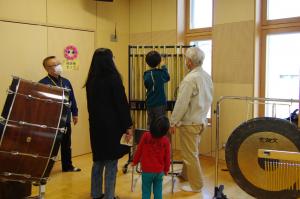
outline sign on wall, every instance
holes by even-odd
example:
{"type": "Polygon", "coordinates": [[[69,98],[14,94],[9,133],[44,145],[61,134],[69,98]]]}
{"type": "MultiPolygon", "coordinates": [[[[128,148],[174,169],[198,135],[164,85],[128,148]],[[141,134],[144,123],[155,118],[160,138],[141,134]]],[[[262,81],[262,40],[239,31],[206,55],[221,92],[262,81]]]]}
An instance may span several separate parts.
{"type": "Polygon", "coordinates": [[[64,52],[64,56],[63,65],[64,69],[69,70],[79,70],[79,66],[78,53],[79,53],[77,47],[73,45],[69,45],[65,47],[64,52]]]}

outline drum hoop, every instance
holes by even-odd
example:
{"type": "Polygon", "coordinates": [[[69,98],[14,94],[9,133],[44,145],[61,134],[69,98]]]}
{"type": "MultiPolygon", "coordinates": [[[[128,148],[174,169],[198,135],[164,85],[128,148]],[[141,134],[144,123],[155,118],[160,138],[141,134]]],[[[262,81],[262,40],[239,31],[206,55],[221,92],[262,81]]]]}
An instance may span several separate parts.
{"type": "Polygon", "coordinates": [[[62,98],[61,107],[60,114],[57,126],[56,128],[57,128],[53,141],[50,153],[49,154],[48,160],[47,161],[46,166],[42,175],[43,176],[44,176],[46,171],[48,168],[49,164],[53,151],[55,143],[55,142],[57,138],[58,131],[61,120],[62,113],[63,109],[64,105],[63,107],[65,95],[65,91],[63,88],[62,93],[62,98]]]}
{"type": "MultiPolygon", "coordinates": [[[[227,154],[228,154],[227,150],[233,147],[229,147],[225,149],[225,151],[226,163],[229,170],[230,174],[234,180],[239,186],[239,187],[250,195],[251,195],[255,197],[260,197],[267,192],[274,195],[279,194],[279,195],[283,194],[289,194],[293,195],[297,192],[285,192],[285,190],[275,191],[264,191],[258,187],[254,185],[242,174],[242,170],[237,166],[236,159],[228,161],[228,159],[227,154]],[[251,186],[250,188],[246,187],[240,186],[241,181],[251,186]],[[234,171],[239,174],[237,174],[233,175],[231,171],[231,170],[234,166],[238,170],[234,171]],[[251,188],[255,188],[256,192],[257,190],[259,192],[254,193],[251,188]],[[228,165],[229,162],[233,167],[228,165]],[[233,164],[233,162],[236,163],[236,164],[233,164]]],[[[278,125],[280,122],[288,124],[289,122],[291,128],[293,128],[293,124],[284,119],[267,117],[258,117],[260,118],[255,118],[247,121],[241,124],[236,128],[233,131],[233,132],[228,139],[228,140],[227,144],[231,138],[232,140],[232,136],[237,136],[234,133],[238,132],[240,128],[248,125],[254,122],[261,122],[263,118],[267,120],[264,120],[271,123],[276,121],[278,125]]],[[[240,141],[239,145],[234,145],[234,148],[238,148],[233,153],[236,157],[240,146],[241,142],[240,141]]],[[[246,135],[239,137],[244,140],[249,136],[243,137],[246,135]]],[[[288,138],[291,142],[295,144],[295,140],[288,138]]],[[[296,146],[300,151],[300,147],[296,146]]],[[[247,131],[248,134],[251,131],[247,131]]],[[[299,137],[298,135],[298,139],[300,139],[299,137]]]]}
{"type": "MultiPolygon", "coordinates": [[[[26,157],[36,158],[47,159],[49,158],[45,156],[41,156],[38,154],[32,154],[24,153],[16,151],[6,152],[8,151],[1,151],[0,149],[0,153],[9,154],[17,156],[28,156],[26,157]]],[[[55,161],[57,156],[55,156],[51,158],[54,162],[55,161]]]]}
{"type": "MultiPolygon", "coordinates": [[[[17,92],[11,91],[10,88],[7,92],[10,94],[20,95],[21,96],[25,97],[29,99],[33,99],[46,102],[49,103],[61,103],[60,101],[56,101],[51,99],[43,99],[38,97],[30,96],[32,95],[27,95],[17,92]]],[[[69,102],[65,102],[64,105],[69,106],[70,106],[70,103],[69,102]]]]}
{"type": "MultiPolygon", "coordinates": [[[[15,79],[22,80],[26,82],[29,82],[37,84],[44,85],[45,87],[45,84],[37,82],[31,81],[21,78],[17,76],[13,76],[12,74],[12,78],[15,79]]],[[[49,84],[47,85],[50,87],[52,87],[62,89],[67,91],[71,91],[71,89],[57,86],[49,84]]]]}
{"type": "MultiPolygon", "coordinates": [[[[43,180],[47,181],[49,179],[48,177],[44,178],[42,178],[34,177],[29,174],[23,174],[8,172],[2,172],[4,173],[0,173],[1,176],[9,177],[10,176],[14,176],[23,177],[29,179],[30,179],[33,181],[35,180],[33,179],[41,181],[43,180]]],[[[26,180],[17,180],[8,178],[7,181],[11,181],[26,182],[26,180]]],[[[0,179],[3,180],[3,178],[0,179]]]]}
{"type": "MultiPolygon", "coordinates": [[[[0,145],[1,147],[2,143],[5,132],[8,121],[8,120],[6,120],[2,133],[2,135],[0,141],[0,145]]],[[[14,104],[16,96],[16,94],[14,94],[13,100],[9,109],[9,112],[7,118],[8,119],[10,118],[10,113],[11,115],[12,108],[14,104]]],[[[18,77],[18,82],[16,88],[16,92],[18,91],[20,83],[20,79],[18,77]]],[[[14,79],[16,79],[15,76],[14,79]]]]}
{"type": "Polygon", "coordinates": [[[15,123],[16,123],[20,125],[29,126],[41,128],[46,129],[58,130],[62,133],[65,133],[66,131],[66,129],[64,128],[58,128],[45,125],[42,125],[33,123],[29,123],[24,121],[20,121],[10,120],[4,118],[2,119],[6,121],[6,125],[8,122],[15,123]]]}

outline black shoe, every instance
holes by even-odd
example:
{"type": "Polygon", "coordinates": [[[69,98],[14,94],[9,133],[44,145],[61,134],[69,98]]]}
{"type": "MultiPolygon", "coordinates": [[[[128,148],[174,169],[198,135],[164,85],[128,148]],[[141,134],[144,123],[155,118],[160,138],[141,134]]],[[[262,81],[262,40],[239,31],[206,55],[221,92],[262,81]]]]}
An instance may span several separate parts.
{"type": "Polygon", "coordinates": [[[82,170],[80,168],[74,167],[73,166],[67,169],[64,169],[61,171],[66,172],[79,172],[82,170]]]}

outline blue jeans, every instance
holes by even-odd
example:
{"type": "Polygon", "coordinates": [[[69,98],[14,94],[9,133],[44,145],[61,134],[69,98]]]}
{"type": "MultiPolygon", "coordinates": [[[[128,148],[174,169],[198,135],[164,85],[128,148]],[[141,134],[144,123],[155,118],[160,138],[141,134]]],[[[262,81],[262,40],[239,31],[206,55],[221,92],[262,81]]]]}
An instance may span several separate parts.
{"type": "Polygon", "coordinates": [[[151,195],[151,190],[153,186],[154,199],[162,199],[162,185],[164,173],[151,173],[143,172],[142,175],[142,199],[150,199],[151,195]]]}
{"type": "Polygon", "coordinates": [[[93,164],[91,176],[91,194],[93,198],[97,198],[103,196],[101,195],[105,194],[105,199],[112,199],[114,198],[115,190],[116,179],[117,169],[118,160],[107,160],[103,161],[99,161],[93,162],[93,164]],[[105,191],[103,194],[103,176],[104,166],[105,168],[105,191]]]}

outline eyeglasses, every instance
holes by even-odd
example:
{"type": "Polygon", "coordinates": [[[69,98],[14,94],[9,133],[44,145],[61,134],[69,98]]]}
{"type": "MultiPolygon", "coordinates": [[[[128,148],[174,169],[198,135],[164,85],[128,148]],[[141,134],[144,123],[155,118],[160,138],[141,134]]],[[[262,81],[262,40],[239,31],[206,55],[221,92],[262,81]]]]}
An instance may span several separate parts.
{"type": "Polygon", "coordinates": [[[58,63],[58,64],[46,66],[49,68],[55,67],[61,64],[62,63],[58,63]]]}

